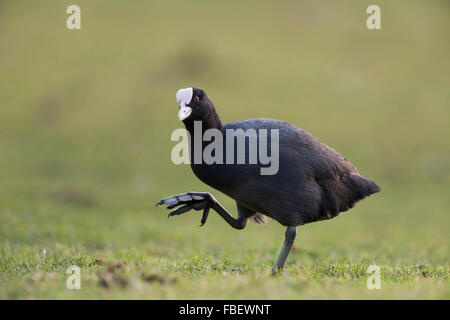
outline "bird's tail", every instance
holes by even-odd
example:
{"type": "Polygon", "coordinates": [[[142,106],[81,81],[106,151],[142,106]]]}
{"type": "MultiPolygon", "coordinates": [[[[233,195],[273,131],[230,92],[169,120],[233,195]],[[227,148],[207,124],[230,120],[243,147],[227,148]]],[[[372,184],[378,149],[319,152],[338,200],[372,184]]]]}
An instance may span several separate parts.
{"type": "Polygon", "coordinates": [[[371,180],[356,174],[343,176],[341,179],[326,183],[321,185],[323,194],[323,199],[321,211],[322,219],[329,219],[335,217],[341,212],[346,211],[354,206],[356,202],[370,195],[381,191],[381,187],[371,180]]]}
{"type": "Polygon", "coordinates": [[[355,202],[362,199],[365,197],[378,192],[381,191],[381,187],[371,180],[362,176],[358,175],[346,175],[342,180],[349,190],[353,199],[351,199],[355,202]]]}

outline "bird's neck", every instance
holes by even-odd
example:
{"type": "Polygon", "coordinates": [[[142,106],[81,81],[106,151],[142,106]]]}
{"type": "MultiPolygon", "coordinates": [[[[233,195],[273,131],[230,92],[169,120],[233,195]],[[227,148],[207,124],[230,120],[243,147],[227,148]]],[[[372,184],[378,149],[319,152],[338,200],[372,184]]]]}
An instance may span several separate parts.
{"type": "Polygon", "coordinates": [[[205,119],[193,121],[184,121],[186,128],[190,135],[190,153],[191,163],[194,163],[194,157],[193,159],[194,152],[198,152],[199,150],[203,151],[210,142],[202,140],[206,131],[212,129],[220,130],[222,133],[222,124],[217,114],[215,114],[205,119]]]}
{"type": "Polygon", "coordinates": [[[214,171],[213,166],[206,165],[203,161],[203,152],[207,145],[212,142],[203,140],[205,132],[210,129],[223,130],[221,121],[216,112],[200,121],[194,123],[194,121],[185,121],[184,123],[188,132],[190,133],[189,145],[190,161],[192,170],[199,179],[210,186],[216,187],[217,182],[223,180],[218,176],[221,172],[214,171]]]}
{"type": "MultiPolygon", "coordinates": [[[[214,112],[205,119],[201,120],[201,132],[201,133],[203,137],[204,132],[208,130],[209,129],[217,129],[221,131],[222,131],[222,123],[217,113],[214,112]]],[[[194,121],[188,121],[184,123],[187,129],[191,135],[192,137],[194,134],[194,130],[195,126],[194,121]]],[[[200,121],[200,120],[196,120],[196,121],[200,121]]]]}
{"type": "Polygon", "coordinates": [[[219,130],[222,131],[222,123],[217,113],[215,112],[213,112],[207,121],[205,121],[204,125],[206,125],[209,129],[214,128],[219,130]]]}

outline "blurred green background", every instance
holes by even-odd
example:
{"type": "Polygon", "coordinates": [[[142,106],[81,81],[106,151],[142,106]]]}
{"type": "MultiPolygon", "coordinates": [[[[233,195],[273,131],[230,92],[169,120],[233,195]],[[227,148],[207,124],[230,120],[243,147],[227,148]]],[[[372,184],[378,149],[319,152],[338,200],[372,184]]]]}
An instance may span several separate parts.
{"type": "Polygon", "coordinates": [[[123,1],[0,1],[0,298],[341,298],[450,298],[448,261],[450,216],[450,109],[450,6],[448,1],[123,1]],[[212,212],[206,226],[198,228],[201,215],[194,211],[167,221],[165,209],[153,207],[159,198],[188,191],[209,191],[235,215],[235,202],[198,181],[188,165],[176,166],[170,160],[172,130],[183,126],[177,120],[176,90],[189,86],[203,87],[214,102],[223,122],[256,117],[269,117],[288,121],[305,129],[350,159],[362,174],[377,181],[384,189],[338,218],[301,227],[284,275],[274,278],[268,274],[284,237],[284,228],[272,219],[267,226],[248,225],[244,231],[233,230],[212,212]],[[82,268],[82,291],[65,289],[65,269],[74,263],[82,268]],[[382,290],[366,289],[366,269],[371,263],[382,266],[382,290]],[[73,3],[81,7],[81,30],[66,29],[66,8],[73,3]],[[382,30],[368,31],[366,8],[372,4],[380,5],[382,30]]]}

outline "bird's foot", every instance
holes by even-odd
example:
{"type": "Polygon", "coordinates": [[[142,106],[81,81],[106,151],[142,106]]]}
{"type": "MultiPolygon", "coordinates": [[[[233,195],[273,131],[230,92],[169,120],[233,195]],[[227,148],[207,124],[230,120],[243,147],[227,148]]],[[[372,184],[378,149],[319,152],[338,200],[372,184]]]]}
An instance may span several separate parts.
{"type": "Polygon", "coordinates": [[[168,217],[182,214],[193,209],[197,211],[203,210],[203,213],[200,226],[203,226],[206,222],[209,213],[211,201],[215,201],[213,196],[207,192],[187,192],[162,199],[156,203],[156,206],[164,204],[167,205],[167,209],[172,209],[176,207],[181,206],[177,209],[169,213],[168,217]]]}
{"type": "Polygon", "coordinates": [[[273,276],[280,275],[282,273],[283,269],[284,268],[279,266],[275,263],[272,267],[271,269],[271,273],[273,276]]]}

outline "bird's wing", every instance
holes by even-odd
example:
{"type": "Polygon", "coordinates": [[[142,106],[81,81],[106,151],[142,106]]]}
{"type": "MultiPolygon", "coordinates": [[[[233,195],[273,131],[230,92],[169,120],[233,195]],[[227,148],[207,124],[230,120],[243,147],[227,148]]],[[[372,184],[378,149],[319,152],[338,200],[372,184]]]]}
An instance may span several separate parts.
{"type": "Polygon", "coordinates": [[[256,118],[232,122],[225,125],[223,129],[241,129],[245,130],[250,129],[269,129],[279,129],[280,139],[280,153],[285,152],[294,153],[300,165],[304,167],[308,174],[313,176],[317,180],[335,179],[342,176],[353,174],[358,174],[357,169],[346,159],[339,153],[316,138],[307,131],[287,122],[279,120],[262,118],[256,118]]]}

